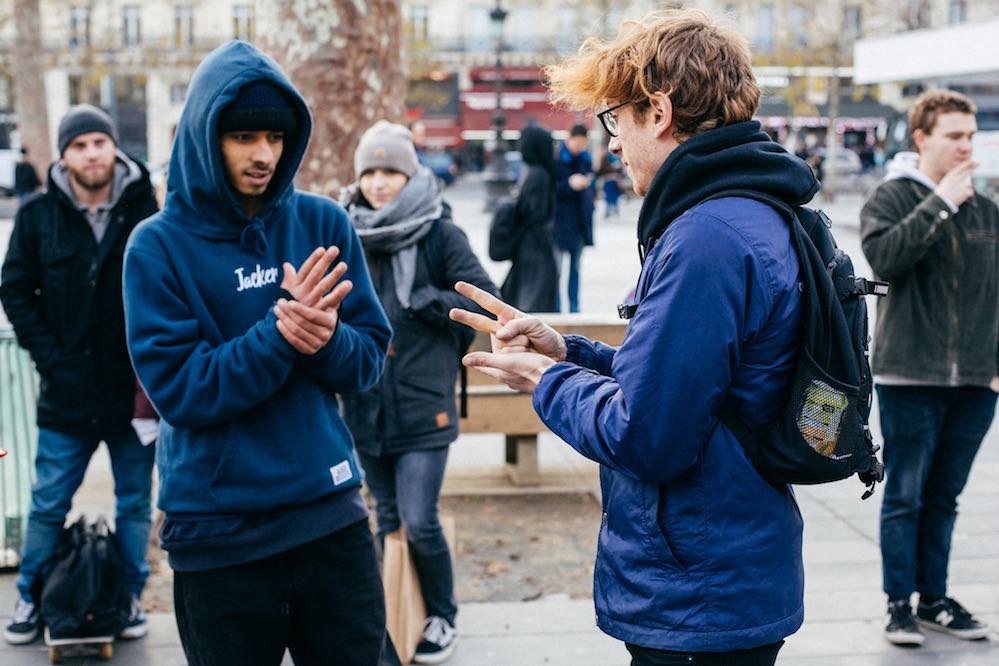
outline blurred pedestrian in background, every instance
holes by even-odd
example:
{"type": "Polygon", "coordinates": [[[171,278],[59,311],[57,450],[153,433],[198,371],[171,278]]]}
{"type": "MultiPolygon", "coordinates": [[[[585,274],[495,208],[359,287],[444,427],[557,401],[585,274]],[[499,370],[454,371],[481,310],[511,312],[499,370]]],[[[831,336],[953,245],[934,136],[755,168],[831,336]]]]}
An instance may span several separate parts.
{"type": "Polygon", "coordinates": [[[28,146],[22,146],[21,151],[21,157],[15,166],[14,190],[19,204],[23,202],[25,198],[37,191],[42,184],[35,168],[28,159],[28,146]]]}
{"type": "Polygon", "coordinates": [[[558,289],[557,249],[554,232],[556,174],[552,136],[548,130],[532,124],[522,130],[518,148],[526,166],[516,190],[514,209],[517,239],[510,270],[500,289],[504,300],[525,312],[556,312],[558,289]]]}
{"type": "MultiPolygon", "coordinates": [[[[568,138],[560,144],[556,170],[556,192],[555,227],[558,246],[560,251],[559,266],[560,276],[567,257],[568,271],[567,289],[569,313],[579,312],[580,262],[583,246],[593,246],[594,176],[593,160],[588,147],[588,131],[584,125],[576,124],[570,129],[568,138]]],[[[562,303],[561,280],[555,309],[560,311],[562,303]]]]}

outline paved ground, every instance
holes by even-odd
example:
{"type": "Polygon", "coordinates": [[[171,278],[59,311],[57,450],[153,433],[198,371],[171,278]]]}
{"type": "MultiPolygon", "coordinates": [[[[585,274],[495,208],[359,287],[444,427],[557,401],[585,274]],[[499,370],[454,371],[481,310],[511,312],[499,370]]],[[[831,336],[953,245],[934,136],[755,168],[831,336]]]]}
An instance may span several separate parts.
{"type": "MultiPolygon", "coordinates": [[[[889,646],[881,637],[883,605],[876,526],[881,494],[862,502],[860,482],[848,481],[819,487],[799,487],[797,493],[805,521],[806,619],[804,627],[790,639],[777,663],[797,666],[907,666],[911,665],[982,666],[999,664],[999,630],[988,640],[968,643],[931,633],[922,649],[908,650],[889,646]]],[[[462,604],[459,622],[461,641],[451,666],[623,666],[629,662],[622,646],[595,629],[591,600],[573,600],[557,595],[532,602],[462,604]]],[[[999,429],[989,433],[961,503],[961,513],[955,529],[951,581],[953,594],[996,628],[999,622],[999,429]]],[[[607,311],[624,297],[638,273],[633,228],[638,202],[626,201],[620,221],[597,221],[597,247],[586,252],[583,262],[582,306],[585,311],[607,311]]],[[[479,492],[515,492],[502,480],[503,447],[498,435],[463,436],[453,448],[445,488],[446,493],[479,492]]],[[[150,636],[142,641],[116,644],[116,663],[137,666],[184,665],[172,616],[159,614],[152,616],[150,636]]],[[[540,461],[547,480],[576,488],[595,488],[595,468],[551,435],[541,437],[540,461]]],[[[484,258],[488,219],[482,214],[478,188],[466,185],[450,191],[456,219],[467,230],[474,246],[484,258]]],[[[838,240],[865,272],[856,237],[858,197],[839,197],[834,205],[820,204],[832,217],[838,240]]],[[[111,511],[106,456],[95,456],[74,511],[111,511]]],[[[39,644],[16,649],[0,643],[0,664],[16,666],[47,663],[43,646],[39,644]]],[[[13,577],[0,575],[0,623],[13,603],[13,577]]],[[[504,265],[486,261],[487,268],[496,279],[503,277],[504,265]]],[[[10,225],[0,220],[0,254],[10,225]]]]}

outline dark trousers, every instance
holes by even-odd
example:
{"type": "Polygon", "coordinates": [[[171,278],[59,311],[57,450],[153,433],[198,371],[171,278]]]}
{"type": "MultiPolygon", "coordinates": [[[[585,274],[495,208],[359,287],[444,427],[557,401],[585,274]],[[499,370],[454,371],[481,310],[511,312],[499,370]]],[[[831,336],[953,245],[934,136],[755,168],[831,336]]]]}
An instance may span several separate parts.
{"type": "Polygon", "coordinates": [[[399,663],[386,633],[384,597],[369,525],[365,519],[319,540],[262,560],[234,566],[195,572],[176,572],[174,579],[174,604],[181,641],[190,666],[226,666],[232,664],[279,665],[287,648],[297,666],[359,666],[394,665],[399,663]]]}
{"type": "Polygon", "coordinates": [[[428,615],[444,617],[453,625],[457,614],[452,557],[439,517],[439,498],[449,451],[447,447],[376,457],[359,454],[368,487],[376,501],[376,512],[379,538],[384,542],[384,536],[404,526],[428,615]]]}
{"type": "Polygon", "coordinates": [[[631,666],[668,666],[679,665],[714,666],[771,666],[775,663],[777,655],[785,641],[775,643],[744,650],[740,650],[721,653],[709,652],[687,652],[665,651],[646,648],[631,644],[625,644],[632,657],[631,666]]]}
{"type": "Polygon", "coordinates": [[[892,599],[908,598],[915,590],[926,596],[945,596],[947,589],[947,577],[952,533],[957,514],[957,497],[963,490],[979,447],[992,421],[997,395],[985,387],[923,387],[878,385],[878,390],[886,476],[880,528],[884,591],[892,599]]]}

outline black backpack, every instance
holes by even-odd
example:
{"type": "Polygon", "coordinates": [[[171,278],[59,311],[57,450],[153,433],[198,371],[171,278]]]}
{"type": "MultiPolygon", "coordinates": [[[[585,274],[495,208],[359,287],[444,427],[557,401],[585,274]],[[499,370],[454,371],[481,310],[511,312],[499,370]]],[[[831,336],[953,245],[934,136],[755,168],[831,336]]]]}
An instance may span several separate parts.
{"type": "Polygon", "coordinates": [[[799,206],[793,209],[785,202],[758,192],[738,190],[719,193],[709,198],[740,197],[757,200],[777,210],[789,223],[800,266],[803,311],[802,334],[790,395],[776,422],[758,432],[751,429],[728,407],[723,407],[719,419],[738,438],[758,472],[773,484],[816,484],[836,481],[856,474],[867,487],[862,499],[870,497],[885,474],[868,426],[872,397],[872,377],[868,357],[868,313],[864,296],[886,296],[889,284],[856,277],[851,258],[837,246],[830,230],[831,222],[823,212],[799,206]]]}
{"type": "Polygon", "coordinates": [[[52,566],[42,585],[40,600],[40,615],[52,638],[71,638],[113,636],[124,628],[130,615],[131,595],[125,583],[124,568],[110,529],[105,519],[100,517],[94,524],[88,525],[82,516],[78,521],[64,530],[52,562],[52,566]]]}

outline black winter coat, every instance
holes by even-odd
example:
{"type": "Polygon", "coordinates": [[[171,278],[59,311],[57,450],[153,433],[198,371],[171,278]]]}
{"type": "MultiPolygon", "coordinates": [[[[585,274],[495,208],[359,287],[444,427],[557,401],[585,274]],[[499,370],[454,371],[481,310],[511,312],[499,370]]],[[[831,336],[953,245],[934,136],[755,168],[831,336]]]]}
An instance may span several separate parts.
{"type": "Polygon", "coordinates": [[[25,202],[17,212],[0,283],[0,300],[22,347],[30,352],[42,380],[37,410],[38,426],[72,434],[102,434],[128,428],[134,410],[135,378],[126,346],[122,292],[123,253],[129,234],[139,222],[158,211],[146,169],[140,165],[141,178],[127,187],[112,210],[100,247],[84,215],[54,182],[50,171],[47,191],[25,202]]]}
{"type": "Polygon", "coordinates": [[[554,312],[558,285],[558,272],[554,232],[554,184],[548,170],[532,165],[528,169],[516,201],[517,228],[523,228],[518,246],[515,250],[511,268],[501,288],[502,300],[525,312],[554,312]]]}
{"type": "Polygon", "coordinates": [[[377,386],[362,393],[341,395],[344,418],[352,433],[358,450],[374,457],[447,446],[458,436],[455,386],[461,358],[466,350],[460,341],[464,327],[448,319],[448,311],[456,307],[480,312],[472,301],[456,293],[452,286],[458,281],[468,282],[495,294],[496,289],[471,248],[464,232],[451,221],[450,209],[445,205],[444,212],[427,236],[420,240],[410,309],[404,309],[396,296],[390,254],[366,253],[373,284],[393,329],[394,337],[389,349],[384,372],[377,386]]]}

